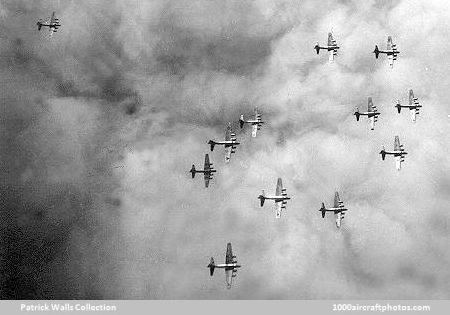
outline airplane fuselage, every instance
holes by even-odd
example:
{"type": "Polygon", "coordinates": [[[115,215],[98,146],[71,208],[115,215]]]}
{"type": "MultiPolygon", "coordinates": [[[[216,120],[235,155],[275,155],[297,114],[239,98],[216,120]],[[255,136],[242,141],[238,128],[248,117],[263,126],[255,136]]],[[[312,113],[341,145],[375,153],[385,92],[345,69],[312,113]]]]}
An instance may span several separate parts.
{"type": "Polygon", "coordinates": [[[316,50],[317,49],[321,49],[330,51],[333,50],[341,48],[338,46],[317,46],[316,50]]]}
{"type": "Polygon", "coordinates": [[[205,173],[209,174],[207,173],[213,173],[217,171],[215,170],[196,170],[192,172],[199,173],[205,173]]]}
{"type": "Polygon", "coordinates": [[[240,268],[241,266],[236,263],[232,263],[230,264],[220,264],[214,265],[216,269],[217,268],[223,268],[231,270],[231,269],[240,268]]]}
{"type": "Polygon", "coordinates": [[[264,196],[264,199],[269,200],[281,201],[286,200],[290,200],[290,197],[284,196],[264,196]]]}
{"type": "Polygon", "coordinates": [[[330,207],[332,208],[326,208],[323,210],[333,212],[337,213],[335,212],[341,212],[349,210],[346,208],[334,207],[330,207]]]}
{"type": "Polygon", "coordinates": [[[232,141],[230,140],[228,141],[211,141],[216,145],[225,145],[226,147],[229,146],[235,145],[239,145],[240,143],[236,141],[232,141]]]}
{"type": "Polygon", "coordinates": [[[407,108],[413,109],[420,108],[423,106],[419,104],[415,105],[405,105],[397,104],[396,107],[407,108]]]}
{"type": "Polygon", "coordinates": [[[388,50],[382,51],[384,50],[378,50],[378,54],[382,54],[393,55],[399,54],[400,52],[396,50],[388,50]]]}
{"type": "Polygon", "coordinates": [[[371,117],[380,115],[380,113],[376,112],[359,112],[359,115],[371,117]]]}
{"type": "Polygon", "coordinates": [[[247,123],[249,123],[253,125],[257,125],[265,123],[263,121],[255,120],[245,120],[242,122],[247,123]]]}
{"type": "Polygon", "coordinates": [[[55,28],[56,29],[60,26],[62,25],[59,24],[55,24],[57,23],[51,24],[49,24],[39,23],[40,26],[43,27],[55,28]]]}
{"type": "Polygon", "coordinates": [[[404,151],[386,151],[385,149],[384,154],[389,155],[400,156],[405,155],[408,153],[404,151]]]}

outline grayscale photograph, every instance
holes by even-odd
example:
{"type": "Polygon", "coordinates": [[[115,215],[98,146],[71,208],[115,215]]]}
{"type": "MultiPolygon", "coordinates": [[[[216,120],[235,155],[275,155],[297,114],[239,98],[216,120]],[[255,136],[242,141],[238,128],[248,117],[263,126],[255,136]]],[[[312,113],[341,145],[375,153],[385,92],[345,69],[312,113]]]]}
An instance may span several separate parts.
{"type": "Polygon", "coordinates": [[[444,0],[103,0],[0,0],[0,300],[450,300],[450,1],[444,0]]]}

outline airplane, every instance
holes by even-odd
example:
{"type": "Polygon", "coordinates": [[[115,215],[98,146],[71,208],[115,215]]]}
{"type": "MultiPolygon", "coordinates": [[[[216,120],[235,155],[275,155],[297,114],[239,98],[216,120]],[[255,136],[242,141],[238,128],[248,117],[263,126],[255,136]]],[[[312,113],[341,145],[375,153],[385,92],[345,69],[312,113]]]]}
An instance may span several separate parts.
{"type": "Polygon", "coordinates": [[[211,257],[210,262],[210,264],[206,267],[210,269],[210,276],[213,276],[215,268],[223,268],[225,269],[225,273],[227,284],[227,289],[231,289],[232,281],[233,278],[236,277],[237,272],[237,268],[240,268],[241,266],[237,264],[236,255],[235,257],[232,253],[232,248],[231,243],[228,243],[227,245],[225,263],[216,265],[213,257],[211,257]]]}
{"type": "Polygon", "coordinates": [[[322,49],[329,51],[329,62],[332,62],[337,54],[337,52],[340,47],[339,46],[338,47],[336,42],[333,38],[333,36],[331,32],[329,32],[328,35],[328,45],[326,46],[320,46],[318,41],[314,48],[316,51],[318,55],[321,48],[322,49]]]}
{"type": "Polygon", "coordinates": [[[290,199],[287,195],[286,191],[287,190],[282,187],[282,179],[278,178],[277,182],[276,191],[274,196],[266,196],[264,190],[262,190],[262,194],[257,197],[261,200],[260,201],[261,207],[263,207],[265,200],[273,200],[275,201],[276,209],[276,218],[280,218],[282,210],[286,208],[287,200],[291,200],[290,199]]]}
{"type": "Polygon", "coordinates": [[[399,114],[400,114],[401,110],[401,108],[408,108],[410,109],[411,119],[414,123],[416,120],[416,115],[420,114],[419,113],[419,109],[423,106],[419,104],[418,98],[414,98],[414,94],[412,89],[410,89],[409,92],[409,105],[401,105],[399,100],[397,100],[397,104],[394,106],[396,107],[399,114]]]}
{"type": "Polygon", "coordinates": [[[40,31],[42,27],[49,27],[49,31],[50,31],[49,37],[51,38],[54,32],[57,32],[58,27],[62,26],[61,25],[58,18],[56,18],[55,13],[56,12],[53,12],[51,18],[46,20],[46,22],[42,22],[42,20],[40,20],[37,22],[38,30],[40,31]]]}
{"type": "Polygon", "coordinates": [[[195,178],[195,174],[198,173],[203,173],[204,175],[205,186],[206,188],[209,186],[209,182],[216,170],[214,170],[212,166],[214,164],[210,163],[208,154],[205,154],[204,169],[202,170],[197,170],[195,169],[195,165],[192,165],[192,167],[190,171],[188,171],[192,174],[192,178],[195,178]]]}
{"type": "Polygon", "coordinates": [[[325,208],[325,206],[323,202],[322,201],[322,206],[320,210],[318,210],[322,212],[322,218],[325,218],[325,215],[327,211],[334,212],[336,221],[336,227],[340,229],[342,219],[344,219],[345,211],[349,210],[348,209],[344,207],[344,203],[340,200],[338,192],[336,190],[335,194],[334,203],[334,207],[330,208],[325,208]]]}
{"type": "Polygon", "coordinates": [[[397,44],[393,44],[391,36],[388,36],[387,47],[387,49],[385,51],[379,50],[378,46],[376,45],[374,50],[373,53],[375,53],[375,57],[378,59],[379,54],[385,54],[387,55],[390,67],[393,68],[394,59],[395,60],[397,60],[397,56],[400,52],[397,50],[396,45],[397,44]]]}
{"type": "Polygon", "coordinates": [[[403,145],[400,144],[399,137],[395,135],[394,146],[394,151],[386,151],[384,146],[382,146],[382,150],[378,153],[382,155],[382,160],[385,160],[385,156],[388,155],[394,155],[396,164],[396,169],[399,170],[401,169],[401,163],[404,162],[404,157],[408,153],[404,151],[403,145]]]}
{"type": "Polygon", "coordinates": [[[368,116],[368,117],[370,124],[371,130],[374,130],[375,122],[377,122],[378,118],[378,114],[379,116],[380,114],[377,110],[376,106],[373,105],[372,98],[370,97],[368,97],[368,111],[366,112],[359,112],[359,110],[357,106],[354,115],[356,116],[356,120],[359,121],[360,116],[363,115],[368,116]]]}
{"type": "Polygon", "coordinates": [[[240,122],[240,126],[242,129],[245,123],[250,123],[252,126],[252,137],[256,137],[257,131],[260,130],[261,126],[264,122],[261,119],[262,114],[258,113],[257,107],[255,107],[254,112],[255,116],[254,120],[244,120],[244,116],[242,114],[240,117],[239,124],[240,122]]]}
{"type": "Polygon", "coordinates": [[[237,140],[236,137],[235,133],[232,132],[231,124],[229,121],[227,128],[224,141],[220,141],[210,140],[209,139],[208,144],[210,144],[211,153],[214,149],[214,145],[224,145],[226,151],[225,158],[225,162],[227,163],[230,161],[232,152],[233,153],[235,153],[236,147],[236,146],[240,144],[237,140]]]}

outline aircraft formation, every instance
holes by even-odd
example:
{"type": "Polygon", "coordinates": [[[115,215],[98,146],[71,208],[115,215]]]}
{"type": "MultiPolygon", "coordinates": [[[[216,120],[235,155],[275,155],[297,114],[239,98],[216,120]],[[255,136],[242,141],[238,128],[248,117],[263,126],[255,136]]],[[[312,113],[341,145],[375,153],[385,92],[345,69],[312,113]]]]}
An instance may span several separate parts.
{"type": "MultiPolygon", "coordinates": [[[[233,279],[237,274],[237,269],[241,267],[237,262],[236,256],[233,255],[231,242],[227,244],[224,264],[216,264],[212,256],[207,267],[210,269],[210,274],[212,277],[216,268],[225,270],[227,289],[231,288],[233,279]]],[[[281,178],[278,177],[274,195],[266,195],[264,191],[256,198],[260,200],[260,206],[263,207],[266,200],[273,200],[275,204],[275,217],[279,219],[284,209],[286,209],[287,201],[291,199],[287,194],[286,190],[283,186],[281,178]]],[[[210,147],[210,152],[214,151],[215,146],[224,146],[225,152],[225,163],[230,163],[232,154],[236,152],[237,148],[240,144],[237,140],[236,134],[233,132],[231,122],[229,122],[226,129],[224,140],[216,140],[212,139],[207,142],[210,147]]],[[[339,229],[345,214],[348,210],[340,199],[338,191],[335,194],[333,207],[327,208],[323,201],[320,210],[323,219],[328,211],[334,213],[336,226],[339,229]]],[[[394,138],[394,147],[393,151],[387,151],[383,145],[380,153],[383,161],[387,155],[393,155],[395,160],[396,169],[400,170],[405,157],[407,153],[400,142],[398,134],[394,138]]],[[[370,125],[370,129],[374,130],[376,122],[381,114],[373,103],[372,97],[368,97],[368,104],[367,111],[360,112],[357,106],[353,115],[356,117],[356,121],[359,121],[361,116],[367,116],[370,125]]],[[[193,179],[197,173],[203,174],[205,188],[209,187],[210,181],[213,177],[213,174],[217,172],[213,167],[208,154],[205,154],[203,169],[196,169],[194,164],[189,171],[193,179]]],[[[391,36],[388,36],[386,50],[380,50],[376,44],[374,51],[375,57],[377,60],[380,54],[386,54],[390,68],[393,68],[394,62],[400,53],[393,41],[391,36]]],[[[411,120],[415,122],[420,109],[422,106],[414,95],[413,90],[409,89],[409,103],[403,106],[398,99],[395,107],[400,115],[401,109],[405,108],[410,110],[411,120]]],[[[247,120],[244,119],[244,115],[240,115],[239,124],[241,130],[246,123],[252,126],[252,131],[251,136],[255,139],[263,124],[262,115],[255,106],[254,111],[254,118],[247,120]]],[[[333,62],[338,53],[339,47],[331,32],[328,35],[328,45],[322,46],[317,42],[314,49],[318,55],[321,50],[326,50],[329,55],[328,62],[333,62]]],[[[39,31],[44,27],[49,27],[49,38],[51,38],[61,25],[54,11],[49,19],[44,21],[40,20],[36,23],[39,31]]]]}
{"type": "MultiPolygon", "coordinates": [[[[285,189],[282,184],[282,179],[278,178],[274,195],[266,195],[264,191],[257,197],[260,201],[260,206],[263,207],[266,200],[273,200],[275,203],[275,210],[276,218],[281,218],[282,211],[286,209],[287,201],[291,199],[287,194],[285,189]]],[[[212,276],[215,268],[225,268],[227,283],[227,288],[231,288],[232,279],[236,276],[238,266],[236,256],[232,256],[231,245],[229,242],[227,245],[225,264],[215,265],[213,257],[208,267],[212,276]]],[[[231,158],[231,154],[236,152],[236,148],[240,143],[237,141],[236,134],[232,132],[232,128],[231,123],[228,123],[224,141],[209,140],[212,152],[215,145],[224,145],[226,150],[225,157],[225,162],[229,163],[231,158]]],[[[327,208],[323,201],[319,211],[324,219],[327,212],[332,212],[335,217],[336,228],[340,228],[346,212],[348,209],[340,199],[338,190],[335,193],[333,207],[327,208]]],[[[383,145],[380,152],[383,162],[387,155],[393,155],[395,160],[395,165],[397,170],[401,170],[401,164],[404,160],[407,153],[400,142],[398,135],[394,135],[394,147],[393,151],[387,151],[383,145]]],[[[367,111],[360,111],[357,106],[353,114],[358,122],[361,116],[367,116],[371,131],[375,129],[375,124],[378,120],[381,114],[376,106],[374,105],[372,97],[368,97],[367,111]]],[[[393,41],[391,36],[388,37],[386,50],[380,50],[376,44],[373,52],[377,60],[380,54],[386,54],[390,68],[393,68],[394,62],[400,53],[393,41]]],[[[398,99],[395,107],[400,115],[402,107],[410,110],[412,123],[416,121],[416,116],[422,106],[414,95],[413,89],[409,89],[409,105],[402,105],[398,99]]],[[[322,49],[328,51],[329,55],[328,61],[333,62],[340,48],[330,31],[328,34],[328,45],[322,47],[318,41],[314,47],[318,55],[322,49]]],[[[256,137],[257,133],[263,124],[262,115],[255,106],[254,113],[254,119],[248,120],[244,120],[244,115],[240,115],[239,124],[242,129],[245,123],[252,124],[252,137],[256,137]]],[[[212,169],[208,168],[209,161],[205,155],[205,185],[207,188],[211,175],[212,169]]],[[[195,171],[194,165],[190,172],[195,171]]]]}

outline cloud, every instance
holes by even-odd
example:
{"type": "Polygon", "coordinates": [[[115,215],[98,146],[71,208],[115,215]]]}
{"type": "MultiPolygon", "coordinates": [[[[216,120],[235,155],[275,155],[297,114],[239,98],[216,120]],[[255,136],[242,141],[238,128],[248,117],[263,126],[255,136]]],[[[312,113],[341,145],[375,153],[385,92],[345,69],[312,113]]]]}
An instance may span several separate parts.
{"type": "Polygon", "coordinates": [[[448,299],[450,273],[441,268],[449,263],[448,238],[448,169],[448,88],[446,43],[450,13],[445,2],[386,1],[305,1],[197,1],[147,1],[45,2],[41,4],[13,1],[1,4],[0,70],[2,78],[1,152],[2,238],[2,298],[118,299],[448,299]],[[222,269],[211,278],[206,268],[211,255],[218,262],[224,259],[226,243],[230,241],[241,266],[232,290],[227,290],[222,269]],[[260,208],[257,197],[261,189],[271,193],[279,176],[292,199],[280,220],[275,219],[272,202],[260,208]],[[231,121],[241,144],[229,165],[225,163],[221,146],[210,152],[206,141],[223,138],[227,121],[231,121]],[[335,228],[332,216],[322,219],[318,210],[322,201],[330,205],[336,188],[349,210],[340,231],[335,228]],[[406,100],[408,89],[412,87],[423,105],[416,124],[411,123],[407,113],[397,114],[394,107],[396,99],[406,100]],[[393,159],[380,160],[380,145],[390,148],[397,134],[408,152],[402,172],[395,171],[393,159]],[[365,118],[357,123],[352,114],[356,105],[363,109],[370,95],[382,113],[374,131],[368,129],[365,118]],[[393,69],[389,69],[386,58],[374,59],[373,45],[384,46],[387,35],[392,35],[401,53],[393,69]],[[334,64],[328,64],[325,54],[316,55],[313,48],[316,41],[323,42],[331,28],[341,48],[334,64]],[[187,171],[193,163],[200,167],[207,152],[218,171],[206,190],[201,176],[191,179],[187,171]],[[257,138],[251,138],[248,126],[241,130],[236,122],[241,114],[249,116],[257,105],[266,122],[257,138]],[[55,9],[63,25],[52,39],[34,29],[34,21],[47,16],[55,9]]]}

